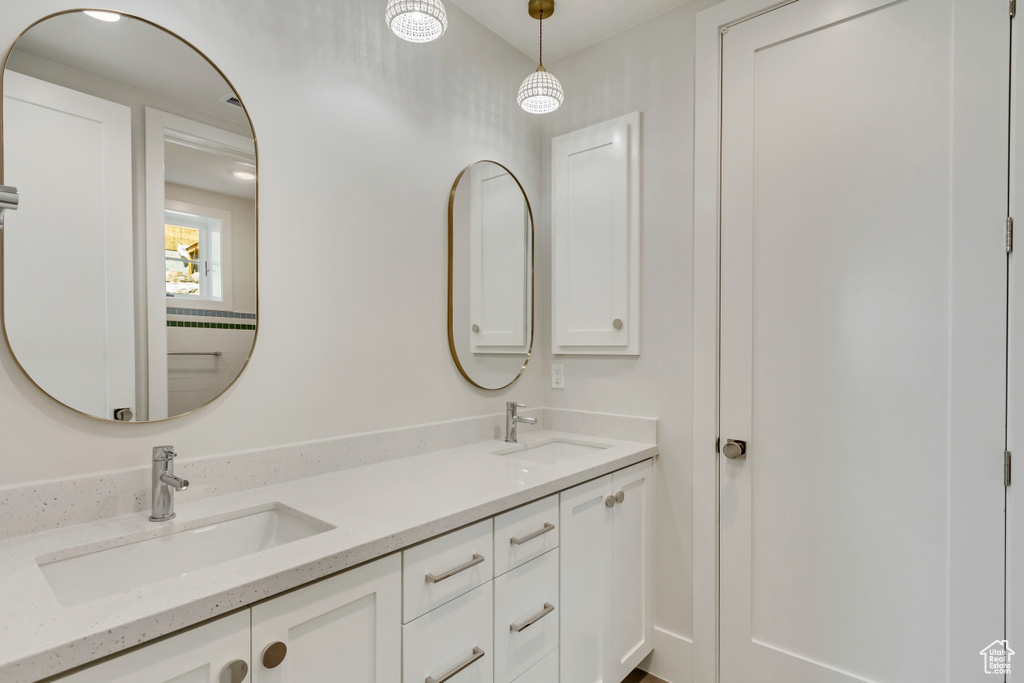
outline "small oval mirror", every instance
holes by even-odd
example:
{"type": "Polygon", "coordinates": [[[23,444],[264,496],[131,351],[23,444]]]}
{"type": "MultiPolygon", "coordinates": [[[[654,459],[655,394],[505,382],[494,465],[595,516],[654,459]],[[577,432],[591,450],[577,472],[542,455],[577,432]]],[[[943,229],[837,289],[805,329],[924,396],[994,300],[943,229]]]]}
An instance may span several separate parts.
{"type": "Polygon", "coordinates": [[[38,388],[75,411],[106,420],[143,422],[170,418],[196,410],[227,390],[247,364],[256,336],[256,154],[254,134],[241,100],[221,72],[203,55],[179,37],[141,18],[109,12],[67,11],[46,18],[27,28],[6,57],[2,80],[2,183],[18,187],[21,205],[6,214],[2,238],[2,296],[5,337],[16,360],[38,388]]]}
{"type": "Polygon", "coordinates": [[[494,390],[509,386],[524,370],[531,354],[533,338],[533,218],[528,198],[517,178],[504,165],[491,161],[479,161],[462,170],[453,184],[449,202],[449,346],[456,365],[465,378],[477,387],[494,390]]]}

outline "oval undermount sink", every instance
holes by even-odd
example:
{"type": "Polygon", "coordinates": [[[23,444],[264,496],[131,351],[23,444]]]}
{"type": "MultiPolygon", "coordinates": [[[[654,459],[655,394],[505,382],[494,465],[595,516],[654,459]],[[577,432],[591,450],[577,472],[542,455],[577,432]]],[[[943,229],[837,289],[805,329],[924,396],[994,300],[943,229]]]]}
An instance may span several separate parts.
{"type": "Polygon", "coordinates": [[[110,541],[66,549],[37,557],[36,562],[60,603],[65,606],[77,605],[205,568],[328,531],[336,527],[278,503],[274,503],[164,528],[158,528],[110,541]]]}

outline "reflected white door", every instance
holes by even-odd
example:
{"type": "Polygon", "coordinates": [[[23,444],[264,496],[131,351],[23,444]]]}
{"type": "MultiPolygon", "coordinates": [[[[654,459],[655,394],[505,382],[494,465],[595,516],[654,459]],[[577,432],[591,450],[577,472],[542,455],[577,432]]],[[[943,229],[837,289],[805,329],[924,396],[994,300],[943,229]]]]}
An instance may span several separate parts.
{"type": "Polygon", "coordinates": [[[721,359],[720,437],[748,442],[745,458],[720,458],[721,680],[725,683],[964,682],[994,680],[984,673],[979,650],[1003,635],[1003,489],[1006,269],[1004,238],[1007,187],[1009,18],[1004,0],[800,0],[728,28],[722,36],[721,359]]]}
{"type": "Polygon", "coordinates": [[[3,77],[3,123],[8,132],[3,141],[4,182],[19,188],[22,199],[18,210],[5,215],[4,256],[4,322],[10,344],[23,368],[44,391],[63,403],[85,414],[112,419],[114,408],[136,407],[131,150],[131,113],[128,107],[7,70],[3,77]]]}

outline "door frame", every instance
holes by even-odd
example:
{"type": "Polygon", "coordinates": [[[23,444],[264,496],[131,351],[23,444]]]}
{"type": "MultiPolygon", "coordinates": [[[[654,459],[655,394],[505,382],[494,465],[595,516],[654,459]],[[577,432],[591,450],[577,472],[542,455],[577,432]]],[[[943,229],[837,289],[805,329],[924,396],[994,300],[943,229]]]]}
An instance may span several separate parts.
{"type": "Polygon", "coordinates": [[[724,28],[788,4],[797,0],[728,0],[697,13],[695,43],[693,300],[693,401],[692,456],[693,478],[693,658],[692,681],[717,682],[719,678],[719,458],[716,446],[719,423],[719,381],[720,229],[721,33],[724,28]]]}
{"type": "MultiPolygon", "coordinates": [[[[722,29],[798,0],[726,0],[697,14],[695,33],[693,300],[693,421],[692,425],[693,525],[693,657],[692,680],[707,683],[719,681],[719,612],[720,598],[719,565],[719,456],[716,445],[719,428],[720,249],[720,180],[722,29]]],[[[978,590],[978,602],[991,603],[993,587],[972,586],[972,568],[978,563],[967,552],[950,559],[950,597],[964,590],[978,590]]],[[[950,600],[950,622],[954,624],[948,641],[957,643],[977,626],[975,610],[964,613],[963,601],[950,600]]],[[[956,547],[962,550],[970,547],[961,534],[974,521],[966,499],[981,492],[976,488],[968,492],[958,488],[955,503],[962,518],[950,527],[957,532],[956,547]]],[[[972,73],[987,55],[964,55],[953,64],[958,74],[972,73]]],[[[986,483],[990,475],[1002,478],[1002,453],[985,454],[986,483]]],[[[958,154],[982,160],[992,149],[969,150],[971,140],[961,140],[958,154]]],[[[952,672],[963,666],[967,652],[946,653],[952,672]]],[[[968,112],[986,105],[982,102],[967,101],[958,105],[968,112]]],[[[951,461],[951,477],[957,476],[959,463],[951,461]]],[[[967,136],[954,119],[954,132],[967,136]]],[[[1009,86],[1007,82],[1007,110],[1009,106],[1009,86]]]]}

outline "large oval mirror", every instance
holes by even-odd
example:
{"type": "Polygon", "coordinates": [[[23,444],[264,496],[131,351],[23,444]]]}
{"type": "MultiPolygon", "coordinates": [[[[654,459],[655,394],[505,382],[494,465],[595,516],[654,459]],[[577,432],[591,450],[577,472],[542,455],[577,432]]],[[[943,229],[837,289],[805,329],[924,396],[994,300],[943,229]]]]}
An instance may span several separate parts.
{"type": "Polygon", "coordinates": [[[6,57],[2,78],[1,184],[18,187],[19,207],[5,214],[2,235],[2,300],[5,335],[16,361],[40,389],[74,410],[100,419],[141,422],[171,418],[196,410],[227,390],[247,364],[255,340],[257,320],[256,223],[256,154],[254,134],[242,101],[223,75],[203,54],[174,34],[137,17],[107,12],[71,11],[51,16],[26,29],[6,57]]]}
{"type": "Polygon", "coordinates": [[[533,219],[529,201],[518,179],[504,166],[492,161],[479,161],[465,168],[455,180],[449,199],[449,344],[454,361],[462,375],[474,385],[484,389],[502,389],[515,381],[524,370],[531,354],[533,337],[533,219]]]}

